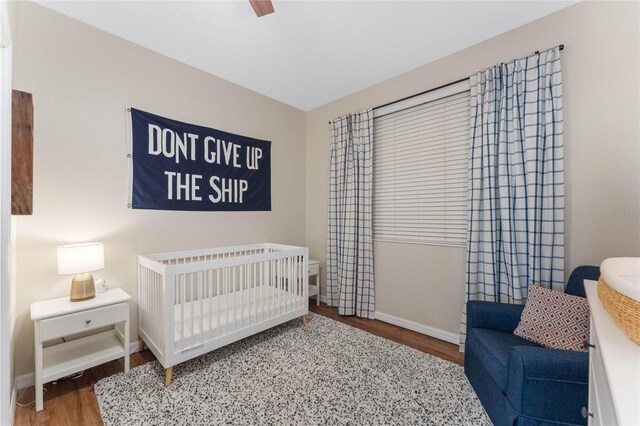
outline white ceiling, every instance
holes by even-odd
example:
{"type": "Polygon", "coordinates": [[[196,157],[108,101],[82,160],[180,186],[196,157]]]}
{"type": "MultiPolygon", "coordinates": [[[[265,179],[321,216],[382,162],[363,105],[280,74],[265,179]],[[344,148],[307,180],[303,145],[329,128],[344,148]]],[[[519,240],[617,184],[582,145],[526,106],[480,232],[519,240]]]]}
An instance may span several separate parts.
{"type": "Polygon", "coordinates": [[[50,1],[37,1],[49,8],[165,55],[305,111],[312,109],[480,42],[571,5],[575,1],[406,1],[273,1],[275,13],[257,19],[247,0],[226,1],[50,1]]]}

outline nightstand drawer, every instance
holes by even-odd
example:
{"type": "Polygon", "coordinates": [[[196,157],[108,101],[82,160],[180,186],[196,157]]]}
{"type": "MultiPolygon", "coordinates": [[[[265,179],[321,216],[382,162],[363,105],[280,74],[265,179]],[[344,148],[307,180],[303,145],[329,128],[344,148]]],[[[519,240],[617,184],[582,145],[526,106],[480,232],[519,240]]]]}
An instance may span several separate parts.
{"type": "Polygon", "coordinates": [[[309,263],[308,271],[308,275],[315,275],[319,274],[319,263],[309,263]]]}
{"type": "Polygon", "coordinates": [[[95,309],[88,310],[61,316],[40,321],[40,339],[42,342],[60,337],[94,329],[100,327],[113,324],[116,322],[128,320],[128,302],[118,304],[95,309]]]}

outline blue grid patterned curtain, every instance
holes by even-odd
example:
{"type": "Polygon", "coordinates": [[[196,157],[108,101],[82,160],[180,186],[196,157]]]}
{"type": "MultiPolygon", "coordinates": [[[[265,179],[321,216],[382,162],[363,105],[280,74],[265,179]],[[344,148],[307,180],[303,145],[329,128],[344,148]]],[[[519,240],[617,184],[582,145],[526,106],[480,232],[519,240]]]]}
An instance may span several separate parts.
{"type": "MultiPolygon", "coordinates": [[[[469,196],[470,205],[466,273],[466,299],[511,303],[521,303],[526,300],[528,286],[533,283],[563,291],[564,279],[564,199],[563,120],[561,69],[559,47],[506,64],[500,64],[482,71],[471,77],[471,146],[469,196]]],[[[466,311],[461,326],[461,351],[464,349],[466,311]]]]}
{"type": "Polygon", "coordinates": [[[331,156],[330,161],[330,186],[327,239],[327,276],[328,302],[329,306],[337,306],[340,315],[355,315],[366,318],[374,318],[375,311],[372,239],[372,173],[373,151],[373,112],[368,110],[338,118],[332,122],[331,156]]]}

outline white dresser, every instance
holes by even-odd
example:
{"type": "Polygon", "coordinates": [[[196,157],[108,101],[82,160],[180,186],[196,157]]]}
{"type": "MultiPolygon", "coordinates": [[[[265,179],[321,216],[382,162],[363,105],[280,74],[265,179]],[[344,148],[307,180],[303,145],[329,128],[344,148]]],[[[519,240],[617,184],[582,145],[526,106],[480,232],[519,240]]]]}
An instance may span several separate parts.
{"type": "Polygon", "coordinates": [[[591,311],[591,322],[589,360],[589,410],[584,409],[582,414],[589,417],[589,425],[640,425],[640,346],[631,341],[614,322],[602,304],[597,294],[597,281],[585,280],[585,287],[591,311]]]}

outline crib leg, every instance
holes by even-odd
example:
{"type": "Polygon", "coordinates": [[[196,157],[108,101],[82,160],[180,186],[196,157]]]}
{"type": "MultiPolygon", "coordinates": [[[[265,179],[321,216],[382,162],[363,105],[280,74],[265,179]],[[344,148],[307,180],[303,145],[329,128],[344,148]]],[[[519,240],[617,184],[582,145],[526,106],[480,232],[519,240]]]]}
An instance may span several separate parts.
{"type": "Polygon", "coordinates": [[[165,387],[169,387],[171,385],[172,377],[172,367],[170,367],[165,370],[165,387]]]}
{"type": "Polygon", "coordinates": [[[301,317],[301,318],[305,327],[307,326],[307,321],[308,323],[307,316],[308,315],[304,315],[302,316],[301,317]]]}

